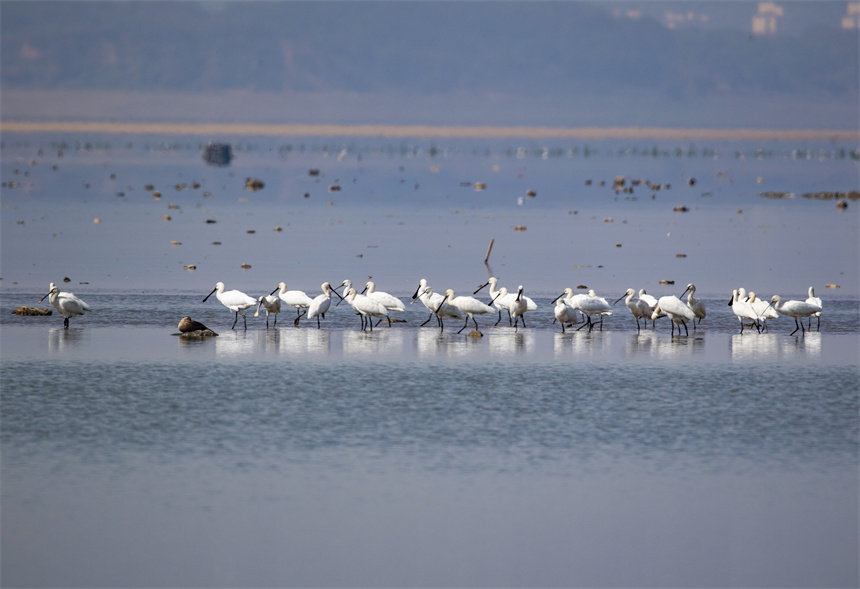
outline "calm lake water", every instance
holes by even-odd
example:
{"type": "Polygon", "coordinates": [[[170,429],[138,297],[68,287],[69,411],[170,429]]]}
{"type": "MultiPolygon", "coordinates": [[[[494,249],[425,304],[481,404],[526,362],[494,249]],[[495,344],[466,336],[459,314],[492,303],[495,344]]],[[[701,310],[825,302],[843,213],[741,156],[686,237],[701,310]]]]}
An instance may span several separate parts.
{"type": "Polygon", "coordinates": [[[57,153],[56,138],[4,136],[3,180],[22,183],[3,193],[0,311],[0,533],[3,586],[753,586],[842,587],[859,585],[860,309],[857,294],[857,205],[839,214],[831,201],[759,198],[760,185],[797,191],[856,188],[856,161],[838,156],[840,146],[819,146],[798,160],[789,147],[718,145],[720,154],[665,145],[666,154],[619,153],[619,144],[602,144],[590,155],[525,146],[459,142],[450,154],[378,143],[376,151],[311,141],[286,147],[248,141],[231,169],[204,168],[196,146],[169,140],[163,150],[125,139],[57,153]],[[481,316],[482,339],[454,333],[463,323],[449,321],[441,334],[420,304],[408,305],[399,322],[363,333],[357,317],[342,304],[327,315],[322,328],[292,325],[293,311],[283,311],[275,330],[249,315],[247,330],[230,330],[234,315],[213,298],[201,301],[219,279],[256,297],[284,281],[313,295],[322,281],[363,283],[368,275],[407,303],[420,278],[467,295],[493,271],[509,289],[523,283],[539,305],[518,331],[481,316]],[[561,333],[548,302],[566,287],[589,286],[613,301],[631,286],[657,295],[679,295],[688,281],[698,283],[709,314],[700,328],[672,338],[665,318],[639,332],[622,302],[599,330],[561,333]],[[811,284],[825,303],[820,330],[789,336],[795,321],[780,316],[763,335],[740,327],[726,303],[733,288],[804,299],[811,284]],[[10,314],[19,305],[37,306],[50,281],[82,297],[94,310],[63,331],[61,317],[20,317],[10,314]],[[596,183],[628,172],[673,186],[634,201],[596,183]],[[221,333],[214,339],[188,342],[172,335],[185,314],[221,333]],[[267,187],[255,194],[241,188],[246,175],[263,178],[267,187]],[[490,237],[496,238],[489,271],[482,262],[490,237]],[[485,192],[459,185],[488,179],[485,192]],[[163,194],[156,200],[145,186],[153,181],[163,194]],[[172,188],[199,178],[202,188],[172,188]]]}

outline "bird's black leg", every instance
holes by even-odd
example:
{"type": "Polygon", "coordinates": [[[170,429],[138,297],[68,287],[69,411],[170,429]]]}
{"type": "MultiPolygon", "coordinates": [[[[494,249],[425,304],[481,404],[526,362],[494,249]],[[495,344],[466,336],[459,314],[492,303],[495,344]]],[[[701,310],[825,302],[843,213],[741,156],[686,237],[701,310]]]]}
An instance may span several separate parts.
{"type": "MultiPolygon", "coordinates": [[[[425,325],[433,318],[434,314],[434,313],[431,312],[431,313],[427,320],[418,327],[422,327],[425,325]]],[[[437,320],[439,319],[437,316],[437,320]]]]}
{"type": "Polygon", "coordinates": [[[231,326],[231,330],[234,329],[236,324],[238,320],[238,310],[235,315],[234,324],[231,326]]]}
{"type": "Polygon", "coordinates": [[[501,322],[502,318],[502,311],[503,310],[499,309],[498,314],[498,319],[494,326],[496,326],[501,322]]]}
{"type": "Polygon", "coordinates": [[[796,329],[788,335],[793,335],[797,330],[801,328],[802,324],[801,322],[799,325],[797,317],[796,319],[795,317],[796,327],[796,329]]]}
{"type": "Polygon", "coordinates": [[[69,327],[69,319],[70,318],[66,317],[64,319],[64,329],[68,329],[69,327]]]}
{"type": "MultiPolygon", "coordinates": [[[[683,326],[684,324],[685,330],[685,335],[689,335],[687,327],[685,322],[682,321],[683,326]]],[[[679,327],[679,336],[680,334],[680,325],[679,327]]]]}
{"type": "Polygon", "coordinates": [[[467,326],[468,324],[468,320],[469,318],[467,314],[466,319],[466,320],[463,327],[457,332],[458,334],[461,333],[467,326]]]}

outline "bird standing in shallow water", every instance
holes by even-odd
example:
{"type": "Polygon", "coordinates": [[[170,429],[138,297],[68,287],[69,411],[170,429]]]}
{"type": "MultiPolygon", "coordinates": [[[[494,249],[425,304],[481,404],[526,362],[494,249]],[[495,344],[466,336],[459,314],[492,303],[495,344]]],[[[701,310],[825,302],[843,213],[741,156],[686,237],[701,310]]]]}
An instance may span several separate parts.
{"type": "Polygon", "coordinates": [[[561,323],[563,334],[565,331],[565,324],[570,324],[578,322],[578,317],[576,311],[567,305],[563,297],[559,296],[555,301],[554,316],[555,317],[554,321],[561,323]]]}
{"type": "Polygon", "coordinates": [[[264,295],[259,297],[258,302],[257,309],[254,315],[255,318],[259,316],[260,307],[263,306],[266,311],[266,320],[267,330],[269,327],[269,314],[274,314],[275,316],[273,327],[276,327],[277,321],[277,317],[281,309],[281,304],[279,298],[273,295],[264,295]]]}
{"type": "Polygon", "coordinates": [[[637,324],[637,331],[640,331],[640,326],[639,319],[644,318],[646,322],[646,329],[647,327],[647,321],[650,317],[653,311],[647,303],[640,298],[638,299],[633,299],[636,293],[634,289],[628,288],[625,294],[614,302],[613,305],[625,298],[626,305],[636,320],[637,324]]]}
{"type": "Polygon", "coordinates": [[[297,327],[302,316],[302,312],[310,307],[312,300],[305,292],[298,290],[287,290],[287,286],[284,282],[280,282],[276,288],[269,294],[273,295],[277,292],[280,299],[289,306],[296,308],[297,312],[297,316],[293,324],[297,327]]]}
{"type": "Polygon", "coordinates": [[[68,329],[69,325],[69,319],[74,316],[84,315],[85,311],[91,311],[90,306],[70,292],[62,292],[54,283],[50,283],[48,293],[40,299],[40,303],[47,297],[50,303],[64,319],[64,329],[68,329]]]}
{"type": "Polygon", "coordinates": [[[685,294],[689,293],[687,299],[687,306],[692,310],[695,315],[693,322],[695,328],[697,318],[699,323],[706,317],[706,312],[704,304],[699,300],[693,297],[696,291],[696,286],[691,283],[687,285],[686,290],[682,293],[681,298],[685,294]]]}
{"type": "Polygon", "coordinates": [[[342,299],[339,293],[331,288],[330,282],[325,282],[321,284],[322,294],[318,295],[313,299],[311,304],[308,309],[307,316],[308,319],[317,318],[318,326],[318,330],[320,327],[320,317],[325,318],[325,313],[329,310],[331,303],[331,293],[334,292],[338,297],[342,299]]]}
{"type": "Polygon", "coordinates": [[[225,291],[225,286],[223,282],[217,282],[215,288],[203,300],[204,303],[213,294],[217,293],[216,297],[222,304],[235,313],[235,318],[231,329],[234,329],[239,315],[242,314],[243,318],[244,328],[247,329],[246,315],[242,312],[252,307],[257,301],[243,292],[236,290],[225,291]]]}
{"type": "Polygon", "coordinates": [[[478,330],[478,325],[474,317],[475,314],[480,314],[493,313],[494,309],[473,297],[467,296],[463,296],[455,297],[455,293],[452,289],[448,289],[442,302],[437,309],[437,314],[446,302],[451,306],[456,308],[466,315],[466,320],[463,327],[457,333],[461,333],[468,324],[468,320],[472,318],[476,330],[478,330]]]}
{"type": "MultiPolygon", "coordinates": [[[[822,301],[819,297],[815,297],[814,292],[814,287],[810,286],[808,290],[808,297],[805,302],[809,304],[815,305],[823,309],[822,301]]],[[[821,311],[817,311],[814,315],[817,319],[817,330],[820,331],[820,321],[821,311]]],[[[808,328],[811,328],[811,315],[808,320],[808,328]]]]}
{"type": "Polygon", "coordinates": [[[796,329],[788,335],[793,335],[799,329],[805,334],[802,322],[802,318],[809,317],[821,312],[821,307],[804,301],[794,300],[783,301],[779,295],[774,295],[771,300],[772,306],[780,313],[795,318],[796,325],[796,329]]]}
{"type": "Polygon", "coordinates": [[[656,319],[660,313],[667,315],[670,319],[672,323],[672,335],[674,335],[674,326],[678,324],[680,336],[680,326],[684,325],[686,335],[689,335],[685,320],[695,320],[696,316],[693,311],[676,296],[665,296],[659,298],[657,306],[652,314],[652,319],[656,319]]]}

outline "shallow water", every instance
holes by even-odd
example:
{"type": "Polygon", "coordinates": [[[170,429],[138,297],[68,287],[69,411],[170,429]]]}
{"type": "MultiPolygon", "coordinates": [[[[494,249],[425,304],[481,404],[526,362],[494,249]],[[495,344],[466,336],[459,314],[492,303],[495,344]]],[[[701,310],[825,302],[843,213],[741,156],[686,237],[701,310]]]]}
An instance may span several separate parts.
{"type": "Polygon", "coordinates": [[[4,135],[3,148],[3,196],[0,310],[0,543],[3,586],[858,586],[860,439],[860,319],[856,204],[840,215],[830,201],[758,198],[760,190],[814,191],[856,189],[857,163],[837,145],[663,145],[610,142],[557,146],[518,142],[405,142],[307,139],[288,145],[243,138],[233,167],[219,170],[202,166],[197,145],[183,139],[54,138],[4,135]],[[522,283],[540,306],[517,331],[489,316],[477,318],[483,338],[469,338],[460,321],[419,327],[430,313],[419,303],[368,333],[345,304],[331,309],[319,329],[284,309],[275,330],[248,313],[248,329],[214,298],[201,302],[219,279],[257,298],[283,281],[313,295],[322,281],[375,279],[379,287],[408,301],[423,276],[434,288],[468,294],[490,273],[511,289],[522,283]],[[622,302],[599,329],[561,332],[548,303],[566,287],[586,285],[613,301],[629,287],[646,287],[652,296],[679,295],[688,281],[696,283],[709,315],[685,336],[672,335],[665,318],[639,332],[622,302]],[[810,283],[825,303],[819,330],[795,333],[794,320],[780,316],[761,334],[741,326],[726,304],[734,287],[803,300],[810,283]],[[63,330],[61,317],[17,317],[16,306],[37,306],[51,281],[85,299],[94,310],[63,330]],[[673,184],[670,189],[624,195],[597,183],[620,174],[673,184]],[[186,314],[221,334],[213,339],[189,342],[173,335],[186,314]],[[246,176],[263,178],[267,188],[254,194],[241,189],[246,176]],[[490,237],[496,240],[488,268],[482,263],[490,237]],[[143,187],[151,182],[163,193],[159,200],[143,187]],[[173,187],[200,180],[200,189],[173,187]]]}
{"type": "Polygon", "coordinates": [[[858,308],[855,300],[828,301],[821,331],[789,337],[785,317],[774,322],[767,334],[740,331],[725,302],[708,300],[710,317],[688,337],[670,336],[665,320],[639,333],[627,314],[605,318],[603,330],[560,332],[545,298],[524,330],[482,322],[483,339],[418,325],[427,314],[410,306],[402,322],[361,333],[356,316],[338,307],[326,317],[329,328],[294,327],[285,313],[279,328],[266,330],[263,318],[251,319],[249,329],[230,331],[231,315],[216,302],[202,303],[192,292],[134,296],[137,310],[128,310],[129,295],[93,295],[93,313],[63,331],[61,317],[17,317],[6,311],[27,296],[4,294],[2,323],[3,585],[184,586],[589,585],[849,586],[857,583],[858,533],[858,308]],[[175,336],[175,308],[185,308],[222,334],[207,341],[186,341],[175,336]]]}

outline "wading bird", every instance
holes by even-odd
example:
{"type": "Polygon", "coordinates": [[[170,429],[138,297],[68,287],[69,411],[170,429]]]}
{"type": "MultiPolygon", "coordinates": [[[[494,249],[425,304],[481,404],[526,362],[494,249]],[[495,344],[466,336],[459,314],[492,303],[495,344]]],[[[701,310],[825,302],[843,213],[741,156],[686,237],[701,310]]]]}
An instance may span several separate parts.
{"type": "Polygon", "coordinates": [[[796,329],[788,335],[793,335],[799,329],[805,334],[802,322],[802,318],[809,317],[821,312],[821,307],[804,301],[794,300],[790,300],[783,302],[779,295],[774,295],[771,300],[772,306],[781,314],[793,317],[796,323],[796,329]]]}
{"type": "Polygon", "coordinates": [[[72,293],[68,292],[62,292],[54,283],[50,283],[48,293],[40,299],[40,303],[47,297],[50,303],[64,319],[64,329],[68,329],[69,325],[69,319],[74,316],[84,315],[84,313],[91,310],[90,306],[72,293]]]}
{"type": "Polygon", "coordinates": [[[744,324],[744,319],[748,319],[752,320],[754,325],[760,334],[761,330],[758,319],[758,315],[750,304],[745,300],[746,296],[742,299],[739,290],[732,290],[732,297],[728,303],[731,307],[733,312],[739,319],[741,327],[740,333],[743,334],[744,324]]]}
{"type": "Polygon", "coordinates": [[[662,313],[668,316],[672,323],[672,330],[671,335],[674,335],[674,326],[678,324],[680,336],[680,325],[684,326],[686,335],[689,335],[686,323],[686,320],[695,320],[696,316],[691,309],[676,296],[665,296],[658,299],[658,303],[652,315],[652,319],[656,319],[659,314],[662,313]]]}
{"type": "MultiPolygon", "coordinates": [[[[819,297],[815,297],[813,285],[808,288],[808,297],[805,302],[809,304],[815,305],[823,309],[822,301],[819,297]]],[[[817,330],[820,331],[820,321],[821,311],[817,311],[814,315],[817,319],[817,330]]],[[[808,328],[811,328],[811,315],[808,320],[808,328]]]]}
{"type": "Polygon", "coordinates": [[[388,314],[388,310],[381,304],[371,299],[364,295],[358,294],[354,288],[350,287],[345,293],[343,298],[361,317],[362,332],[369,326],[371,332],[373,327],[372,322],[372,317],[383,318],[387,318],[388,314]]]}
{"type": "Polygon", "coordinates": [[[493,313],[494,309],[475,298],[470,296],[463,296],[455,297],[455,293],[452,289],[448,289],[441,305],[437,308],[437,312],[441,309],[443,304],[447,303],[456,308],[466,315],[466,320],[463,326],[457,333],[461,333],[468,324],[469,319],[472,319],[476,330],[478,330],[478,325],[474,317],[477,314],[482,314],[493,313]]]}
{"type": "Polygon", "coordinates": [[[627,307],[637,322],[637,331],[641,331],[639,320],[641,318],[645,319],[647,329],[647,321],[653,312],[647,303],[640,298],[634,299],[636,292],[633,288],[628,288],[625,294],[615,301],[613,305],[624,299],[627,307]]]}
{"type": "Polygon", "coordinates": [[[576,311],[567,305],[563,297],[560,296],[555,299],[554,318],[555,316],[554,322],[557,321],[561,324],[563,333],[565,332],[565,324],[570,324],[578,322],[578,317],[576,311]]]}
{"type": "Polygon", "coordinates": [[[271,295],[264,295],[259,297],[258,302],[257,309],[254,315],[255,318],[259,316],[260,307],[263,306],[266,311],[266,320],[267,330],[269,327],[269,314],[274,314],[275,316],[273,327],[276,327],[277,321],[277,316],[281,309],[281,303],[278,297],[271,295]]]}
{"type": "MultiPolygon", "coordinates": [[[[691,283],[687,285],[686,290],[682,293],[681,298],[683,298],[683,295],[689,293],[687,297],[687,305],[693,312],[699,323],[706,317],[706,312],[704,304],[699,300],[693,297],[696,291],[696,286],[691,283]]],[[[693,322],[695,328],[696,323],[695,318],[693,322]]]]}
{"type": "Polygon", "coordinates": [[[284,282],[280,282],[277,288],[269,294],[273,295],[277,292],[280,299],[289,306],[296,308],[297,312],[297,316],[293,324],[297,327],[302,316],[302,312],[310,307],[312,300],[305,292],[298,290],[287,290],[287,286],[284,282]]]}
{"type": "Polygon", "coordinates": [[[223,282],[217,282],[215,288],[203,300],[204,303],[213,294],[217,293],[216,298],[226,307],[235,313],[235,318],[231,329],[234,329],[239,315],[242,314],[243,318],[244,328],[247,329],[246,315],[242,312],[252,307],[257,301],[243,292],[236,290],[225,291],[225,286],[223,282]]]}
{"type": "Polygon", "coordinates": [[[318,330],[320,327],[320,317],[325,318],[325,313],[329,310],[331,303],[331,294],[332,292],[342,299],[342,298],[338,292],[333,290],[329,282],[325,282],[321,284],[322,294],[316,296],[312,301],[308,309],[307,316],[308,319],[317,318],[318,330]]]}

